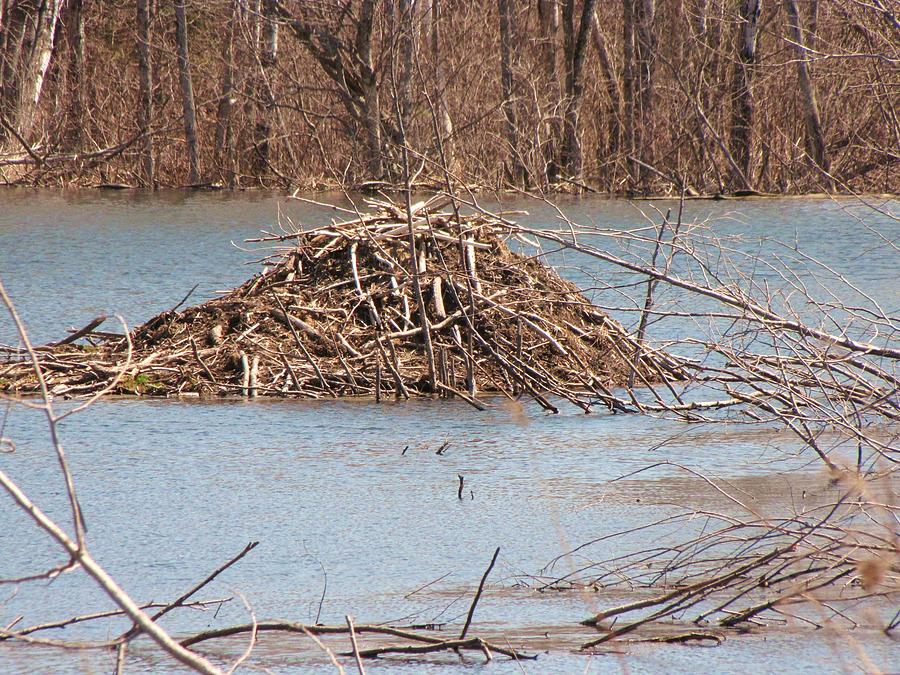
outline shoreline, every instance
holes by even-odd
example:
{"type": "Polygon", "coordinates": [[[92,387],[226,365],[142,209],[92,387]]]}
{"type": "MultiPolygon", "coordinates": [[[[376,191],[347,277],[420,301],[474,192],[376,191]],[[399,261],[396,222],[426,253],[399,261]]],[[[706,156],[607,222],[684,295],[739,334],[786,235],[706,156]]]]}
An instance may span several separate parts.
{"type": "MultiPolygon", "coordinates": [[[[264,194],[291,196],[295,194],[387,194],[402,193],[405,188],[386,184],[375,189],[365,183],[345,188],[337,186],[326,186],[314,188],[300,187],[294,189],[255,187],[231,188],[217,185],[183,186],[165,186],[154,189],[118,183],[102,183],[93,185],[53,185],[31,186],[12,184],[0,184],[0,190],[62,192],[120,192],[147,195],[178,192],[189,193],[264,194]]],[[[788,199],[877,199],[891,200],[900,199],[900,193],[868,192],[857,193],[851,192],[791,192],[781,193],[745,191],[731,193],[684,194],[684,201],[742,201],[788,199]]],[[[610,200],[676,201],[682,199],[682,195],[661,193],[641,194],[625,192],[602,192],[594,190],[552,190],[546,193],[532,192],[508,188],[496,189],[464,187],[459,190],[480,195],[500,195],[550,199],[564,197],[591,198],[610,200]]],[[[413,193],[441,193],[444,187],[429,184],[413,187],[413,193]]]]}

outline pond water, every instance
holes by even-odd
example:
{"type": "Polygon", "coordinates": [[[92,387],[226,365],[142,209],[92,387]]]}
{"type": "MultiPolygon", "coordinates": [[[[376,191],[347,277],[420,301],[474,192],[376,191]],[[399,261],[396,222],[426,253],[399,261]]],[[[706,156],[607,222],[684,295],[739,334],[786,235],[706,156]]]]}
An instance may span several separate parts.
{"type": "MultiPolygon", "coordinates": [[[[368,401],[197,401],[109,399],[67,420],[60,426],[85,513],[92,553],[137,601],[174,599],[253,540],[261,545],[202,592],[202,598],[236,597],[216,610],[174,612],[164,624],[177,634],[249,621],[249,605],[257,617],[341,624],[348,613],[359,623],[450,623],[448,635],[459,628],[494,548],[500,545],[500,558],[476,613],[472,633],[525,639],[542,656],[522,664],[495,659],[491,672],[829,672],[896,669],[896,644],[870,626],[849,633],[837,624],[815,632],[796,625],[730,638],[719,648],[625,645],[593,658],[577,653],[577,646],[595,634],[576,622],[624,598],[606,594],[536,593],[515,583],[581,543],[713,501],[717,496],[669,465],[624,481],[609,481],[665,458],[729,481],[772,516],[792,509],[792,499],[831,495],[827,477],[783,432],[736,425],[716,427],[565,409],[557,416],[497,403],[481,414],[459,402],[431,401],[376,404],[368,401]],[[457,499],[458,475],[465,477],[465,500],[457,499]]],[[[269,194],[141,194],[10,190],[0,193],[0,276],[36,342],[55,340],[101,313],[120,313],[131,327],[176,304],[199,282],[189,302],[199,302],[242,282],[256,269],[243,264],[260,256],[239,246],[244,239],[277,227],[279,213],[297,223],[320,225],[333,215],[328,210],[269,194]]],[[[768,236],[792,242],[854,280],[894,315],[900,308],[895,252],[883,239],[900,240],[897,224],[866,209],[865,219],[880,235],[859,224],[863,211],[855,203],[790,199],[740,202],[688,202],[685,220],[714,219],[720,231],[741,235],[749,250],[767,246],[768,236]]],[[[16,453],[0,455],[0,466],[48,513],[66,523],[63,489],[40,415],[16,406],[7,413],[2,435],[16,440],[16,453]]],[[[110,603],[77,571],[48,582],[0,587],[0,627],[22,615],[21,626],[110,608],[110,603]]],[[[0,500],[0,579],[31,573],[61,563],[60,554],[4,496],[0,500]]],[[[70,651],[0,642],[0,673],[110,672],[114,657],[105,651],[70,651]]],[[[265,636],[253,662],[279,672],[334,671],[310,640],[265,636]]],[[[636,205],[620,201],[563,199],[558,205],[574,220],[625,229],[647,223],[636,205]]],[[[368,671],[442,672],[483,668],[481,659],[442,657],[368,663],[368,671]]],[[[143,640],[131,650],[126,672],[176,672],[176,665],[143,640]]],[[[114,621],[83,624],[44,636],[102,641],[128,626],[114,621]]],[[[503,206],[530,210],[520,221],[553,224],[555,211],[545,204],[515,201],[503,206]]],[[[637,550],[647,543],[633,537],[591,547],[595,559],[637,550]]],[[[237,656],[247,643],[238,637],[210,648],[216,657],[237,656]]],[[[15,343],[15,332],[7,315],[0,318],[0,342],[15,343]]]]}

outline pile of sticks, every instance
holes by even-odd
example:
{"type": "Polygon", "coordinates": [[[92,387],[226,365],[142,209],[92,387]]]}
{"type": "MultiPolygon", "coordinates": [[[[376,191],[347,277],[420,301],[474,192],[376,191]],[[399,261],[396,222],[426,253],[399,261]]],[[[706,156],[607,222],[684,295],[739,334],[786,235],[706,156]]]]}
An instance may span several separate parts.
{"type": "MultiPolygon", "coordinates": [[[[447,200],[434,199],[412,205],[369,199],[367,213],[345,210],[348,219],[306,231],[270,234],[248,241],[272,248],[263,259],[263,271],[224,296],[187,309],[163,312],[127,335],[95,334],[96,325],[78,332],[88,346],[71,338],[36,350],[52,395],[82,397],[106,393],[161,395],[229,395],[315,398],[344,396],[393,397],[429,396],[458,397],[480,408],[479,392],[531,397],[550,411],[563,399],[587,411],[599,401],[612,409],[617,400],[610,390],[624,384],[675,381],[684,375],[675,359],[641,344],[541,260],[512,251],[506,241],[519,235],[505,218],[446,210],[447,200]]],[[[31,364],[13,349],[0,370],[0,385],[8,391],[29,392],[37,386],[31,364]]]]}

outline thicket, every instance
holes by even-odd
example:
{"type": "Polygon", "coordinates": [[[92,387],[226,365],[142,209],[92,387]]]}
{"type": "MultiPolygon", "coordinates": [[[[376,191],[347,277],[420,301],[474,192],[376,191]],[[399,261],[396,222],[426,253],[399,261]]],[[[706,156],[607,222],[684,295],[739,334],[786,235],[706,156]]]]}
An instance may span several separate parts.
{"type": "Polygon", "coordinates": [[[589,0],[357,0],[312,2],[297,0],[128,0],[0,0],[0,182],[40,185],[118,183],[137,186],[356,187],[372,181],[399,183],[403,145],[411,151],[418,184],[453,181],[488,188],[600,190],[606,192],[898,192],[900,125],[897,114],[900,20],[884,0],[625,0],[608,4],[589,0]]]}

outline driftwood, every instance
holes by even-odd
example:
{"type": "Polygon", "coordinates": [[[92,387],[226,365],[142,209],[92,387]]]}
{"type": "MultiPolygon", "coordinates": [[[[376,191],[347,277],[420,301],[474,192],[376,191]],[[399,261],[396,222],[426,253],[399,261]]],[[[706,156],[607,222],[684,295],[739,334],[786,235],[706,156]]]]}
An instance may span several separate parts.
{"type": "MultiPolygon", "coordinates": [[[[505,241],[514,231],[503,219],[482,214],[461,217],[439,211],[440,201],[402,207],[387,201],[370,201],[371,213],[303,232],[264,236],[251,241],[277,247],[264,261],[264,270],[224,296],[187,309],[166,311],[129,333],[134,357],[126,363],[126,338],[93,336],[94,323],[61,341],[38,349],[40,364],[54,396],[88,397],[119,377],[113,393],[148,395],[229,395],[316,398],[323,396],[429,396],[458,397],[480,409],[479,392],[516,396],[525,392],[549,410],[557,410],[552,399],[565,399],[587,411],[598,401],[611,407],[610,389],[636,381],[642,384],[682,378],[682,370],[674,357],[646,348],[537,257],[527,257],[511,250],[505,241]],[[90,337],[92,345],[78,344],[75,338],[90,337]]],[[[0,365],[0,387],[10,392],[31,393],[36,385],[32,366],[12,347],[6,365],[0,365]]]]}

